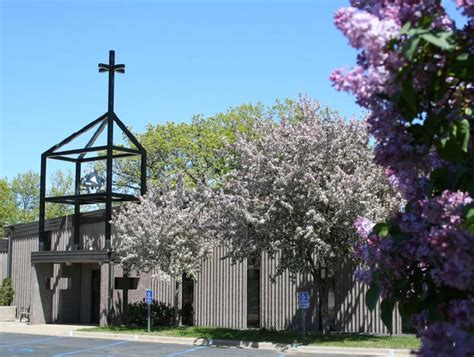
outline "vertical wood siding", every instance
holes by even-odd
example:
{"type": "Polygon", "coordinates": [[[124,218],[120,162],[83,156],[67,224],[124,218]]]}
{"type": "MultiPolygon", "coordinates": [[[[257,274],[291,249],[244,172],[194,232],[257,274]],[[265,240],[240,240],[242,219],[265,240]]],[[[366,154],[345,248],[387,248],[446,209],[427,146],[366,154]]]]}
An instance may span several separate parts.
{"type": "MultiPolygon", "coordinates": [[[[155,299],[166,304],[166,305],[174,307],[175,303],[174,304],[175,296],[176,284],[174,279],[167,281],[156,279],[152,279],[151,284],[154,291],[154,295],[155,299]]],[[[152,271],[152,275],[154,275],[156,271],[152,271]]],[[[179,295],[179,290],[178,293],[179,295]]],[[[179,308],[179,303],[178,306],[179,308]]]]}
{"type": "Polygon", "coordinates": [[[285,272],[273,281],[269,278],[275,274],[280,255],[278,253],[272,260],[265,251],[262,255],[260,275],[261,286],[260,289],[260,326],[270,329],[282,330],[287,329],[294,330],[299,329],[300,323],[300,312],[297,308],[297,294],[301,291],[309,291],[311,298],[311,303],[306,315],[306,327],[315,329],[317,326],[317,314],[314,302],[315,292],[310,279],[305,275],[299,274],[293,282],[288,272],[285,272]]]}
{"type": "Polygon", "coordinates": [[[0,281],[7,277],[8,267],[8,252],[0,252],[0,281]]]}
{"type": "Polygon", "coordinates": [[[73,243],[72,232],[70,224],[69,223],[68,227],[60,230],[54,231],[52,231],[51,236],[51,250],[54,251],[59,251],[72,250],[73,243]]]}
{"type": "MultiPolygon", "coordinates": [[[[96,250],[105,248],[105,224],[102,222],[98,222],[99,223],[82,224],[80,230],[81,242],[80,240],[81,249],[87,250],[92,249],[96,250]]],[[[113,236],[111,241],[114,241],[113,236]]]]}
{"type": "Polygon", "coordinates": [[[212,258],[203,262],[201,273],[196,277],[194,294],[194,315],[195,325],[204,326],[222,327],[240,329],[246,328],[247,312],[247,264],[245,261],[231,264],[230,260],[224,260],[220,259],[226,254],[226,248],[220,246],[215,249],[212,258]]]}
{"type": "MultiPolygon", "coordinates": [[[[362,332],[384,334],[390,333],[382,322],[380,314],[380,300],[373,312],[370,312],[365,303],[365,295],[368,288],[366,285],[355,280],[354,273],[356,266],[352,263],[346,263],[336,275],[335,295],[336,305],[336,326],[339,331],[348,332],[362,332]]],[[[400,315],[395,307],[393,315],[393,334],[402,334],[402,323],[400,315]]]]}
{"type": "MultiPolygon", "coordinates": [[[[86,250],[93,249],[95,250],[104,248],[105,236],[105,226],[103,222],[96,223],[82,224],[80,230],[80,248],[86,250]]],[[[73,234],[72,219],[70,216],[63,228],[58,230],[52,231],[51,250],[56,251],[60,251],[71,250],[73,246],[73,234]]]]}
{"type": "Polygon", "coordinates": [[[32,272],[31,259],[31,252],[38,251],[38,239],[36,235],[25,237],[20,239],[16,238],[12,239],[11,245],[12,253],[12,281],[15,292],[14,299],[14,305],[20,309],[30,307],[31,301],[31,276],[32,272]]]}
{"type": "MultiPolygon", "coordinates": [[[[301,291],[309,291],[311,298],[310,307],[307,312],[306,326],[313,329],[318,329],[319,312],[316,304],[317,288],[309,276],[298,275],[295,282],[291,281],[287,272],[280,276],[273,283],[269,277],[275,272],[279,257],[278,253],[274,259],[270,259],[268,254],[263,253],[261,267],[261,327],[272,329],[299,329],[301,319],[300,312],[297,308],[297,293],[301,291]]],[[[365,305],[365,294],[368,287],[356,281],[354,277],[355,265],[350,263],[343,265],[342,269],[335,276],[334,296],[335,304],[335,327],[337,331],[346,332],[362,332],[382,334],[389,333],[380,318],[380,303],[371,313],[365,305]]],[[[393,334],[402,334],[401,323],[401,317],[395,308],[393,315],[393,334]]]]}
{"type": "MultiPolygon", "coordinates": [[[[196,278],[194,289],[194,325],[247,329],[247,261],[232,264],[230,260],[220,259],[226,255],[226,247],[219,246],[215,249],[212,258],[203,262],[201,271],[196,278]]],[[[272,282],[270,278],[276,271],[279,255],[272,259],[263,252],[260,271],[260,326],[269,329],[298,329],[300,324],[300,312],[297,308],[297,294],[301,291],[309,291],[312,298],[306,321],[307,328],[318,329],[318,312],[316,304],[317,288],[309,276],[299,275],[292,282],[287,271],[272,282]]],[[[352,332],[388,333],[381,320],[379,306],[371,313],[365,305],[365,295],[367,287],[355,280],[353,274],[355,268],[354,264],[345,264],[335,277],[334,296],[335,303],[334,314],[336,331],[352,332]]],[[[11,247],[12,257],[12,278],[15,291],[14,305],[26,308],[31,305],[31,252],[38,250],[37,234],[26,234],[12,239],[11,247]]],[[[137,291],[129,291],[129,303],[143,299],[145,289],[151,285],[157,299],[173,307],[176,286],[174,281],[167,282],[154,279],[150,281],[149,274],[142,274],[137,291]]],[[[81,225],[81,246],[85,249],[99,249],[104,247],[104,223],[100,222],[81,225]]],[[[67,225],[63,224],[60,229],[52,233],[52,250],[68,250],[72,248],[72,219],[68,219],[67,225]]],[[[394,334],[401,333],[401,319],[397,311],[394,311],[394,334]]],[[[0,257],[0,277],[6,275],[7,255],[2,253],[0,257]]],[[[181,308],[182,290],[178,288],[178,308],[181,308]]],[[[114,291],[116,300],[123,298],[120,291],[114,291]]],[[[59,318],[59,311],[54,311],[53,316],[59,318]]],[[[59,266],[54,266],[56,277],[59,266]]]]}

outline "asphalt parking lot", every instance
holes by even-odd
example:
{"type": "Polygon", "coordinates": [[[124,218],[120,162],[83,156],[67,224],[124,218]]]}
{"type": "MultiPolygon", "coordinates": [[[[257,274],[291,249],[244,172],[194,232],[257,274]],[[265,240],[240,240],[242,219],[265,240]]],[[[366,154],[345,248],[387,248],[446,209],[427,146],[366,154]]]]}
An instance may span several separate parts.
{"type": "MultiPolygon", "coordinates": [[[[275,351],[246,349],[238,348],[226,348],[202,346],[192,346],[173,344],[151,343],[123,340],[114,340],[60,336],[49,336],[11,333],[0,333],[0,356],[52,356],[56,357],[71,356],[97,356],[105,357],[140,356],[155,356],[170,357],[181,356],[186,357],[243,356],[282,357],[291,355],[295,356],[295,353],[283,353],[275,351]]],[[[308,355],[297,354],[301,356],[310,356],[308,355]]]]}

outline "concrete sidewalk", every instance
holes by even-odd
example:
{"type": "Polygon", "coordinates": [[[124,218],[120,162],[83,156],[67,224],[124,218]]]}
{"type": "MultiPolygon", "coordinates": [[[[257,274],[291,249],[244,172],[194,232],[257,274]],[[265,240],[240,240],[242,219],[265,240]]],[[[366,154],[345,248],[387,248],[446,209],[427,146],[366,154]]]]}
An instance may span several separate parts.
{"type": "Polygon", "coordinates": [[[251,348],[276,351],[312,354],[340,355],[342,354],[358,356],[385,357],[413,357],[414,355],[409,349],[363,348],[333,347],[314,346],[291,344],[281,344],[265,342],[222,340],[214,340],[203,338],[171,337],[142,334],[111,333],[99,332],[88,332],[78,331],[79,329],[96,326],[82,325],[48,324],[30,325],[18,322],[0,322],[0,332],[32,334],[58,336],[64,336],[107,339],[116,340],[126,340],[144,342],[167,343],[190,345],[209,346],[228,347],[251,348]]]}
{"type": "Polygon", "coordinates": [[[97,327],[94,325],[77,325],[55,324],[42,324],[30,325],[24,322],[20,322],[0,322],[0,332],[33,334],[50,335],[70,335],[75,331],[82,328],[93,327],[97,327]]]}

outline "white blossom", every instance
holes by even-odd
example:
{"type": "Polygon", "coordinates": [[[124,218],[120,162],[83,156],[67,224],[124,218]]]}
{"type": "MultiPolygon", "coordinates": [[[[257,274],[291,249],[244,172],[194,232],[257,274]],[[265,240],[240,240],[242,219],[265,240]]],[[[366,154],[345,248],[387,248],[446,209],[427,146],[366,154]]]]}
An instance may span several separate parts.
{"type": "Polygon", "coordinates": [[[390,212],[398,210],[400,200],[387,182],[384,174],[380,167],[373,163],[373,151],[369,144],[366,123],[361,120],[345,120],[335,113],[321,109],[317,103],[304,98],[294,106],[294,117],[283,118],[280,123],[264,121],[258,125],[257,134],[250,138],[241,135],[231,149],[235,154],[235,169],[228,174],[223,181],[223,187],[214,199],[220,213],[217,231],[221,239],[232,247],[230,258],[241,259],[265,250],[271,254],[281,251],[282,255],[277,272],[279,274],[288,269],[293,275],[297,273],[315,273],[321,260],[329,268],[339,266],[342,260],[350,259],[353,248],[359,238],[353,225],[360,215],[375,221],[385,218],[390,212]]]}
{"type": "Polygon", "coordinates": [[[140,199],[140,204],[132,203],[121,208],[118,213],[114,215],[112,223],[116,231],[116,239],[115,246],[116,252],[121,258],[121,262],[126,270],[135,269],[142,270],[146,268],[153,270],[155,278],[181,280],[183,274],[194,276],[200,270],[202,259],[209,258],[215,244],[209,219],[211,214],[207,205],[210,195],[207,187],[201,185],[192,191],[185,189],[180,178],[177,187],[172,189],[170,183],[165,183],[161,189],[151,188],[147,194],[140,199]]]}

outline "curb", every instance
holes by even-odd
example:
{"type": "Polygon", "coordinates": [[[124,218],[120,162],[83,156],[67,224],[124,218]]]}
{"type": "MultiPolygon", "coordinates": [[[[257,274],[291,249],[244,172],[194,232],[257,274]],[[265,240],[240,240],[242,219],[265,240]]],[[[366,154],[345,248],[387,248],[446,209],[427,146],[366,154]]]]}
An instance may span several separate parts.
{"type": "Polygon", "coordinates": [[[135,334],[110,333],[92,332],[70,331],[69,336],[91,338],[114,339],[156,343],[167,343],[202,346],[247,348],[254,349],[270,350],[282,352],[296,352],[308,354],[322,353],[327,355],[334,354],[348,354],[356,356],[387,357],[411,357],[414,355],[410,349],[366,348],[334,347],[310,346],[305,346],[294,344],[275,343],[263,342],[227,340],[200,338],[158,336],[135,334]]]}
{"type": "MultiPolygon", "coordinates": [[[[364,348],[313,346],[292,344],[246,341],[183,337],[162,336],[141,334],[109,333],[107,332],[88,332],[71,329],[67,330],[65,325],[49,325],[47,329],[29,329],[31,325],[17,324],[13,326],[9,323],[8,325],[0,324],[0,333],[4,332],[33,334],[87,338],[93,338],[115,340],[125,340],[141,342],[158,343],[168,343],[186,345],[217,347],[227,347],[268,350],[292,353],[317,354],[334,355],[341,354],[370,357],[413,357],[414,355],[410,349],[364,348]]],[[[84,328],[84,326],[77,326],[77,328],[84,328]]]]}

